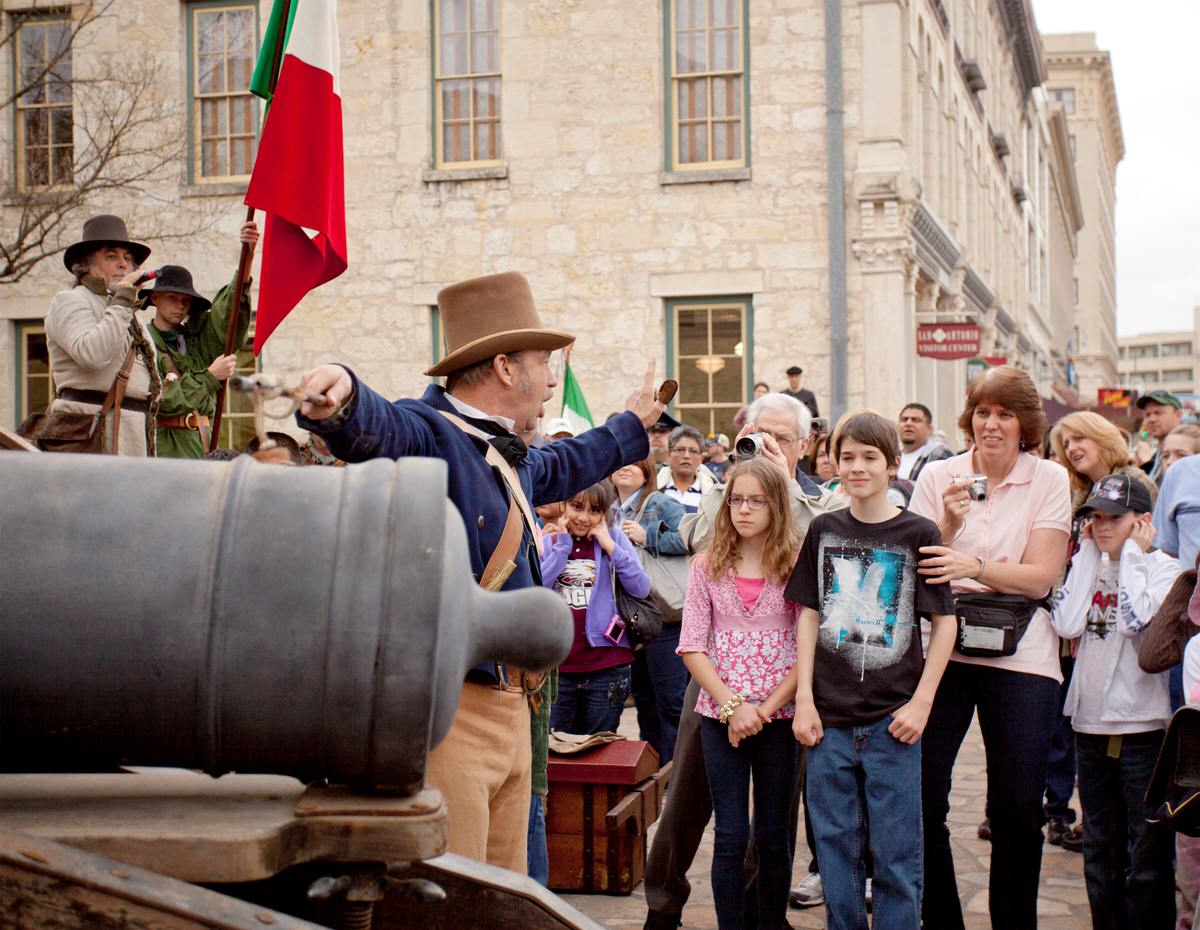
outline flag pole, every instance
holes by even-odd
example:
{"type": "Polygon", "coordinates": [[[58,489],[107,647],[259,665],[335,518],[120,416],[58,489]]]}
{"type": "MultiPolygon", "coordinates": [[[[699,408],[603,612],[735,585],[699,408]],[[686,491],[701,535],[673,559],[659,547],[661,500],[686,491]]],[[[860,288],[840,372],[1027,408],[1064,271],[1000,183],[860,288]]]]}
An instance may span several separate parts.
{"type": "MultiPolygon", "coordinates": [[[[245,289],[245,282],[251,258],[251,246],[242,242],[235,282],[233,300],[233,310],[229,316],[224,348],[224,355],[234,354],[235,349],[237,322],[240,316],[240,309],[245,289]]],[[[270,85],[272,93],[276,85],[288,31],[287,27],[292,0],[280,0],[282,14],[273,52],[270,85]]],[[[216,451],[219,443],[219,431],[228,385],[226,381],[217,395],[208,452],[216,451]]],[[[249,206],[247,210],[244,223],[255,220],[255,207],[249,206]]]]}

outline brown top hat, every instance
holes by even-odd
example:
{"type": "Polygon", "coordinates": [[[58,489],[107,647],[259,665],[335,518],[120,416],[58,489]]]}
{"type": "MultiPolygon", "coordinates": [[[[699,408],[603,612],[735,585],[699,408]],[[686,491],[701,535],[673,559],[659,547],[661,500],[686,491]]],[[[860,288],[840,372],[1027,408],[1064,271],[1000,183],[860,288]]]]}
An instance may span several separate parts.
{"type": "Polygon", "coordinates": [[[69,272],[74,263],[93,251],[107,245],[115,245],[129,249],[137,265],[142,265],[151,252],[150,247],[144,244],[131,241],[124,220],[114,215],[97,215],[85,221],[81,240],[67,247],[64,253],[64,264],[69,272]]]}
{"type": "Polygon", "coordinates": [[[429,376],[447,375],[500,354],[532,349],[553,350],[566,347],[575,341],[573,334],[542,328],[527,279],[519,273],[508,272],[468,280],[442,289],[437,296],[447,353],[440,362],[425,372],[429,376]]]}

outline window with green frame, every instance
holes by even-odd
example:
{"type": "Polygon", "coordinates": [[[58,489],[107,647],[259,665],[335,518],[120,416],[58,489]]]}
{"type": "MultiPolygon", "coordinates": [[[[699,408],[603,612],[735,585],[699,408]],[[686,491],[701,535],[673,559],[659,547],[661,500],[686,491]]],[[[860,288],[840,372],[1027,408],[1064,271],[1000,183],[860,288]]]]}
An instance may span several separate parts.
{"type": "Polygon", "coordinates": [[[193,152],[189,171],[193,182],[223,181],[248,177],[252,170],[258,118],[256,102],[249,89],[257,52],[257,3],[196,0],[188,6],[188,20],[191,115],[189,128],[193,152]]]}
{"type": "MultiPolygon", "coordinates": [[[[251,395],[243,392],[233,391],[226,387],[226,393],[220,426],[219,447],[241,451],[256,434],[255,429],[251,395]]],[[[253,375],[261,370],[260,360],[253,354],[254,324],[253,319],[243,347],[238,351],[234,375],[253,375]]],[[[268,420],[268,429],[272,428],[268,420]]]]}
{"type": "Polygon", "coordinates": [[[666,121],[666,166],[668,170],[727,168],[747,166],[749,148],[747,58],[748,13],[746,0],[665,0],[665,27],[666,121]]]}
{"type": "Polygon", "coordinates": [[[753,366],[752,345],[753,318],[752,301],[750,296],[668,299],[666,310],[668,367],[680,386],[674,404],[676,418],[707,435],[725,434],[734,436],[733,417],[749,396],[753,366]]]}
{"type": "Polygon", "coordinates": [[[14,428],[31,414],[46,410],[54,393],[54,386],[49,361],[44,325],[41,320],[15,321],[15,395],[16,399],[14,428]]]}

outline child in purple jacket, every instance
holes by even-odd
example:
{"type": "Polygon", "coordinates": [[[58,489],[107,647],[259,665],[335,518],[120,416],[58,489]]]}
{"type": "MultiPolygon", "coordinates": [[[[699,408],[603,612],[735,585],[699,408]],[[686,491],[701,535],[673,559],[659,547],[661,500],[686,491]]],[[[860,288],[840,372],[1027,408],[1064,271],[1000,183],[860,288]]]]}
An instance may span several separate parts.
{"type": "Polygon", "coordinates": [[[566,502],[562,523],[565,531],[548,536],[541,562],[543,586],[559,591],[573,613],[575,638],[569,655],[559,668],[558,695],[551,710],[550,729],[585,735],[616,730],[631,686],[630,667],[634,657],[622,618],[617,613],[613,591],[614,572],[626,592],[639,598],[649,595],[650,582],[635,549],[618,525],[607,524],[615,493],[607,481],[584,490],[566,502]]]}

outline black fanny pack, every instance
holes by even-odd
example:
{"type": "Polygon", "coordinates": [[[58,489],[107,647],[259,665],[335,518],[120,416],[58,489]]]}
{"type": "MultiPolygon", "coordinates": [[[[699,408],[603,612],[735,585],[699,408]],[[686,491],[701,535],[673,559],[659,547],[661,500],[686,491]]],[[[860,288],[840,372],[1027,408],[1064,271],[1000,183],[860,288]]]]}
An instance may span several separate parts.
{"type": "Polygon", "coordinates": [[[1039,609],[1051,607],[1047,598],[1036,600],[1020,595],[981,592],[959,595],[956,599],[957,649],[962,655],[985,658],[995,658],[1013,655],[1031,620],[1039,609]]]}

